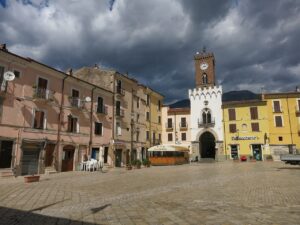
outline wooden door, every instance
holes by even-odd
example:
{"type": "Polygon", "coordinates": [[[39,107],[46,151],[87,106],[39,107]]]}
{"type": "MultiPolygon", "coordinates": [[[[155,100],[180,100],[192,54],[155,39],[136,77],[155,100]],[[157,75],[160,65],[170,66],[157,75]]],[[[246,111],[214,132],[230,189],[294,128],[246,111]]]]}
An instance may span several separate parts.
{"type": "Polygon", "coordinates": [[[62,168],[62,172],[69,171],[73,171],[74,155],[75,149],[73,148],[64,148],[63,151],[64,155],[63,153],[62,168]]]}
{"type": "Polygon", "coordinates": [[[52,166],[53,160],[53,155],[55,148],[55,144],[47,144],[45,151],[46,151],[45,154],[45,167],[49,167],[52,166]]]}

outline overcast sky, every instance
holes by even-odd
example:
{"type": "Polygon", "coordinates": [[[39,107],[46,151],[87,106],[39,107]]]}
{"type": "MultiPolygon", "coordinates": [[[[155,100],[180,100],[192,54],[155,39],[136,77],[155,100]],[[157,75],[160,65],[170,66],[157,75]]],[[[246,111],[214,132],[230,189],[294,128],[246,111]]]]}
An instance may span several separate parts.
{"type": "Polygon", "coordinates": [[[234,90],[243,90],[247,89],[254,92],[259,92],[263,86],[266,91],[291,91],[295,89],[296,85],[300,85],[300,0],[294,0],[147,0],[16,0],[0,0],[0,43],[6,43],[10,51],[21,55],[30,57],[64,71],[70,67],[75,69],[84,66],[91,66],[96,63],[102,67],[115,69],[123,73],[127,72],[133,77],[166,96],[166,102],[187,98],[188,89],[194,87],[194,68],[193,55],[205,46],[208,51],[214,53],[216,60],[216,74],[218,81],[223,87],[224,92],[234,90]]]}

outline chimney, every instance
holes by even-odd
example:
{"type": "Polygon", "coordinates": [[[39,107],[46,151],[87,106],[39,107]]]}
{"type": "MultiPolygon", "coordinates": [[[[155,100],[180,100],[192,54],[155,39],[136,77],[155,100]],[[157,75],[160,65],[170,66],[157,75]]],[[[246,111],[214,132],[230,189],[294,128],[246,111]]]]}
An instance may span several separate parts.
{"type": "Polygon", "coordinates": [[[73,76],[73,72],[71,67],[70,69],[68,69],[66,73],[71,76],[73,76]]]}
{"type": "Polygon", "coordinates": [[[8,51],[6,47],[6,44],[0,44],[0,50],[6,51],[7,52],[8,51]]]}

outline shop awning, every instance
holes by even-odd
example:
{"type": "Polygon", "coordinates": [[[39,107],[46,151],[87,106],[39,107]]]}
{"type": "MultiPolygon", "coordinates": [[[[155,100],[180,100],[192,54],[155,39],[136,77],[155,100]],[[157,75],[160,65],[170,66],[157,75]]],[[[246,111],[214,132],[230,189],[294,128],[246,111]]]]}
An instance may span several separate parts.
{"type": "Polygon", "coordinates": [[[188,152],[189,150],[188,148],[184,146],[174,145],[156,145],[158,146],[154,146],[148,149],[148,152],[157,151],[175,151],[184,152],[188,152]]]}

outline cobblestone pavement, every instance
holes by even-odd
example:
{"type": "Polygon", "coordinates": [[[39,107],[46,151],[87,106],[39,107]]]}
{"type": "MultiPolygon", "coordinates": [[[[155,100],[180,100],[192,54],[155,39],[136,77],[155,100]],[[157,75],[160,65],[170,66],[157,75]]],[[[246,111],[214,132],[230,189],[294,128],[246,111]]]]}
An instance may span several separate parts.
{"type": "Polygon", "coordinates": [[[201,224],[224,225],[239,224],[252,225],[261,224],[265,225],[272,224],[300,224],[300,166],[288,166],[278,162],[235,163],[229,162],[223,163],[206,163],[176,166],[143,168],[130,171],[123,169],[110,169],[107,173],[95,172],[71,172],[48,175],[42,175],[40,182],[27,184],[23,183],[23,177],[4,179],[0,179],[0,224],[10,225],[17,224],[37,224],[41,225],[54,224],[86,225],[93,224],[122,224],[127,225],[134,224],[139,225],[176,224],[180,225],[189,224],[201,224]]]}

